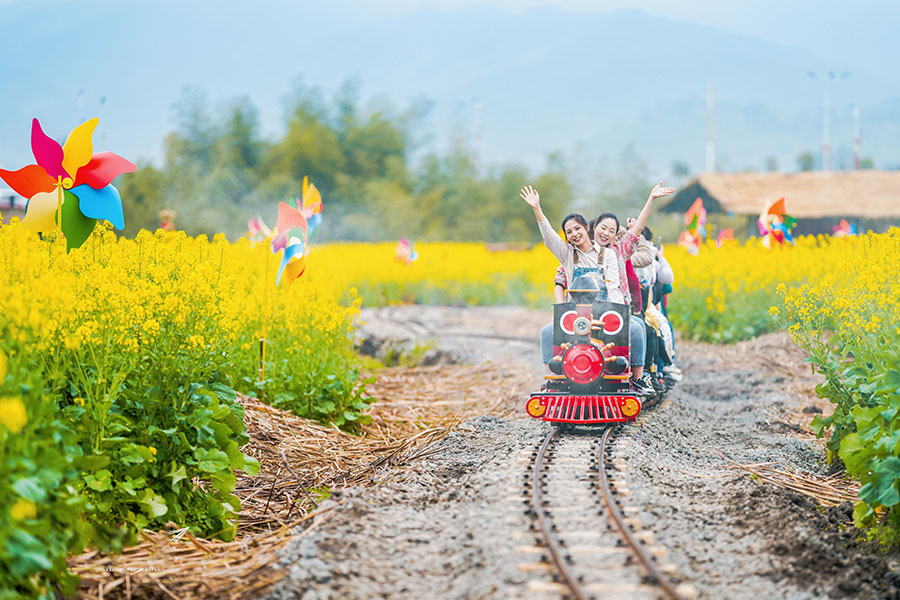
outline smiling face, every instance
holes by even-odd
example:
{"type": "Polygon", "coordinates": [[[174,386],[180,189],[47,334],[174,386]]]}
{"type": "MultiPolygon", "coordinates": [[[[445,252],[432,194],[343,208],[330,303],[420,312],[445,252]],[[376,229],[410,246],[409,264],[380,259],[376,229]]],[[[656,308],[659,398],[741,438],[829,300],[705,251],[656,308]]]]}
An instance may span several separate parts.
{"type": "Polygon", "coordinates": [[[564,225],[564,233],[567,241],[579,248],[589,247],[591,244],[589,237],[587,228],[575,219],[569,219],[564,225]]]}
{"type": "Polygon", "coordinates": [[[595,240],[601,247],[607,247],[616,240],[618,226],[614,218],[607,217],[595,224],[594,229],[595,240]]]}

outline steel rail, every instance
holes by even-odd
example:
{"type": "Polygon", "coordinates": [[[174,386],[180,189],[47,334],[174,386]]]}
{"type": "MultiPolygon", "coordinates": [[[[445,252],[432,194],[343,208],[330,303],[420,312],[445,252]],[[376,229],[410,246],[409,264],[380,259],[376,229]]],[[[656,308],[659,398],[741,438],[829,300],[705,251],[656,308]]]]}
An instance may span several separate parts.
{"type": "Polygon", "coordinates": [[[621,535],[632,551],[648,572],[648,577],[656,582],[663,590],[670,600],[685,600],[676,590],[675,587],[656,566],[654,560],[644,549],[641,543],[636,539],[624,520],[624,516],[615,504],[609,482],[604,463],[608,439],[614,427],[608,427],[603,434],[600,441],[597,459],[597,465],[599,473],[600,491],[607,508],[608,513],[621,535]]]}
{"type": "Polygon", "coordinates": [[[553,427],[538,451],[533,465],[532,502],[539,526],[544,538],[552,560],[562,577],[566,586],[570,589],[576,600],[586,600],[586,597],[578,584],[576,579],[567,566],[559,544],[552,533],[549,518],[543,507],[543,494],[541,488],[541,471],[544,455],[551,442],[555,439],[559,431],[558,427],[553,427]]]}

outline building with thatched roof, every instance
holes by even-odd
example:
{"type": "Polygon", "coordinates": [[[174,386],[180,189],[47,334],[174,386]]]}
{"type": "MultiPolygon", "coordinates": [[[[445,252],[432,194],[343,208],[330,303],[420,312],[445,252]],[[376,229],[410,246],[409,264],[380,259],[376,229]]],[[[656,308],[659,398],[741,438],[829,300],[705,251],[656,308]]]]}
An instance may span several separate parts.
{"type": "Polygon", "coordinates": [[[859,231],[884,231],[892,225],[900,225],[900,171],[859,170],[855,171],[827,172],[775,173],[701,174],[666,202],[660,203],[658,210],[665,212],[686,212],[697,198],[701,198],[708,214],[747,215],[749,231],[754,230],[756,219],[765,206],[783,197],[787,213],[799,220],[795,232],[799,234],[816,233],[829,233],[843,219],[855,224],[859,231]]]}

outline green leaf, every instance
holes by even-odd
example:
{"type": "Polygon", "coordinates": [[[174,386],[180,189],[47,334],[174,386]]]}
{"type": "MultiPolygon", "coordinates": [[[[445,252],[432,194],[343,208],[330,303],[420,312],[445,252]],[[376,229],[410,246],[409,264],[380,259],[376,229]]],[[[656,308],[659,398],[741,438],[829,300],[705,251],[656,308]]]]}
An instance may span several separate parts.
{"type": "Polygon", "coordinates": [[[210,480],[214,489],[221,492],[230,492],[234,487],[236,483],[236,476],[230,472],[221,472],[211,475],[210,480]]]}
{"type": "Polygon", "coordinates": [[[46,492],[41,484],[40,480],[36,477],[25,477],[16,481],[12,486],[16,493],[21,497],[36,503],[40,503],[44,501],[46,497],[46,492]]]}
{"type": "Polygon", "coordinates": [[[864,501],[861,501],[855,505],[853,512],[853,522],[856,527],[861,528],[868,526],[875,514],[871,506],[864,501]]]}
{"type": "Polygon", "coordinates": [[[173,462],[171,466],[171,470],[169,472],[166,476],[172,478],[172,488],[177,490],[177,487],[176,487],[181,480],[187,479],[186,469],[184,465],[180,465],[176,470],[176,464],[173,462]]]}
{"type": "Polygon", "coordinates": [[[155,493],[151,489],[147,488],[144,493],[144,496],[138,501],[145,513],[154,517],[160,517],[166,514],[168,510],[165,499],[155,493]]]}
{"type": "Polygon", "coordinates": [[[227,469],[229,465],[229,456],[224,452],[217,449],[198,449],[193,453],[198,462],[198,468],[202,471],[212,473],[227,469]]]}
{"type": "Polygon", "coordinates": [[[111,472],[105,469],[101,469],[95,473],[86,475],[84,479],[88,487],[97,491],[106,491],[112,488],[111,472]]]}
{"type": "Polygon", "coordinates": [[[886,507],[890,507],[900,502],[900,491],[898,491],[898,481],[900,481],[900,458],[891,456],[879,462],[874,471],[873,476],[873,482],[875,489],[875,501],[879,504],[886,507]]]}
{"type": "Polygon", "coordinates": [[[248,475],[253,476],[257,474],[260,469],[260,465],[257,459],[251,456],[245,454],[244,464],[242,470],[248,475]]]}
{"type": "Polygon", "coordinates": [[[229,387],[221,383],[216,383],[210,384],[209,388],[220,398],[224,400],[232,401],[236,399],[237,395],[235,391],[229,387]]]}
{"type": "Polygon", "coordinates": [[[868,449],[861,443],[859,435],[855,433],[851,433],[843,438],[840,442],[839,457],[844,461],[848,474],[855,477],[859,477],[867,472],[866,464],[871,455],[868,449]]]}

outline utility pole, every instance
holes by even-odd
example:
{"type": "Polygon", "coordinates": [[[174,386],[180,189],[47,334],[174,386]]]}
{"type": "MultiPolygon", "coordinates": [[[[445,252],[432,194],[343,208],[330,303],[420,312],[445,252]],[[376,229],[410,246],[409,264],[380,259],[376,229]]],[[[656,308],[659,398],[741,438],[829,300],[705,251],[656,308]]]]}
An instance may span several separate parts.
{"type": "Polygon", "coordinates": [[[861,135],[860,130],[860,110],[858,106],[854,105],[852,107],[853,129],[853,152],[854,170],[858,170],[860,166],[861,135]]]}
{"type": "MultiPolygon", "coordinates": [[[[823,111],[822,163],[822,170],[828,172],[831,168],[830,157],[831,149],[830,139],[831,83],[838,75],[833,71],[829,71],[821,75],[824,82],[823,111]]],[[[810,71],[808,73],[811,78],[815,79],[819,77],[816,72],[810,71]]],[[[846,80],[850,75],[846,72],[842,72],[839,77],[846,80]]]]}
{"type": "Polygon", "coordinates": [[[705,171],[710,173],[715,172],[715,92],[713,82],[708,82],[706,86],[706,106],[707,110],[706,135],[705,160],[705,171]]]}
{"type": "Polygon", "coordinates": [[[823,103],[823,140],[822,144],[823,152],[823,171],[827,172],[830,171],[830,81],[834,79],[834,72],[829,71],[825,80],[825,89],[823,103]]]}

